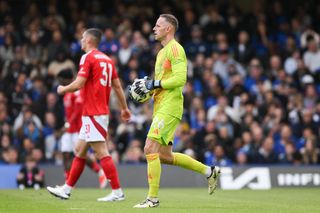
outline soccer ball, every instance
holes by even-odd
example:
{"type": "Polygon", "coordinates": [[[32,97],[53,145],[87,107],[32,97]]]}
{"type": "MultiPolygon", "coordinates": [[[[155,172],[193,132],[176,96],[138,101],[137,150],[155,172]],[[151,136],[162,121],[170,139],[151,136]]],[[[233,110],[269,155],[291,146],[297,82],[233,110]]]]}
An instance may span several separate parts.
{"type": "Polygon", "coordinates": [[[139,87],[140,84],[144,84],[145,83],[145,79],[136,79],[130,87],[129,85],[129,95],[130,99],[134,101],[135,102],[139,103],[143,103],[150,99],[152,96],[151,92],[150,91],[146,92],[141,90],[139,87]]]}

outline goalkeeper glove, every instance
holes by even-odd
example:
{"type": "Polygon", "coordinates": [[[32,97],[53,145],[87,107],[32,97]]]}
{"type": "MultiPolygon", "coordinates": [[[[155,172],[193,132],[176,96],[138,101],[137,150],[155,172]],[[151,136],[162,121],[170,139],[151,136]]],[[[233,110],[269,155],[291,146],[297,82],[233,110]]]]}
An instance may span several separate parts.
{"type": "Polygon", "coordinates": [[[145,78],[144,76],[145,81],[145,85],[146,89],[150,91],[157,88],[161,88],[161,80],[153,80],[146,76],[145,78]]]}
{"type": "Polygon", "coordinates": [[[138,94],[139,95],[143,95],[149,92],[150,91],[146,89],[145,86],[145,80],[143,79],[135,79],[135,81],[133,83],[134,88],[134,92],[138,94]]]}

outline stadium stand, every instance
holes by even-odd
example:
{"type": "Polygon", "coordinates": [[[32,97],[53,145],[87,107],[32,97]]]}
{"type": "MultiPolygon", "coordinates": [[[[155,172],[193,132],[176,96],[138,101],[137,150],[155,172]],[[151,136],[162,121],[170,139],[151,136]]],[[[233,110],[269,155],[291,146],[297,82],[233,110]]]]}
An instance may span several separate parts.
{"type": "MultiPolygon", "coordinates": [[[[61,70],[70,69],[76,72],[81,54],[80,39],[83,31],[88,27],[97,27],[103,30],[104,36],[99,48],[114,59],[125,89],[136,78],[141,78],[152,73],[155,57],[161,45],[153,40],[152,25],[160,13],[174,13],[181,23],[176,37],[185,48],[188,59],[188,81],[184,89],[185,102],[183,120],[176,132],[174,150],[183,152],[209,165],[216,164],[221,166],[259,164],[284,164],[301,165],[320,164],[320,59],[319,38],[320,26],[320,1],[269,1],[265,0],[251,1],[250,6],[231,3],[237,1],[176,1],[131,1],[73,0],[57,1],[53,0],[39,1],[0,0],[0,164],[23,164],[29,155],[39,163],[62,165],[62,157],[59,147],[64,124],[64,116],[62,98],[55,93],[58,82],[56,76],[61,70]]],[[[116,101],[112,98],[109,134],[109,147],[115,162],[131,164],[141,163],[145,161],[142,148],[151,120],[152,103],[138,105],[128,100],[133,114],[132,122],[125,124],[120,122],[116,101]]]]}

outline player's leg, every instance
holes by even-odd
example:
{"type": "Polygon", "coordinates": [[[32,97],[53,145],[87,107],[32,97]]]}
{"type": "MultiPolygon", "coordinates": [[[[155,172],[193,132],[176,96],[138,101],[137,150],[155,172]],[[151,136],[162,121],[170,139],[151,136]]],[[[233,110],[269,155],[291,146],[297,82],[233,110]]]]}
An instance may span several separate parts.
{"type": "Polygon", "coordinates": [[[163,115],[159,114],[160,121],[163,120],[163,124],[164,128],[161,131],[161,137],[163,140],[163,145],[160,150],[160,159],[162,163],[171,164],[177,166],[197,172],[202,174],[206,176],[208,181],[208,189],[209,195],[213,193],[217,186],[217,182],[220,171],[220,167],[209,167],[185,154],[179,153],[172,153],[172,143],[174,138],[174,134],[180,122],[180,120],[174,117],[167,115],[163,115]]]}
{"type": "Polygon", "coordinates": [[[147,199],[141,203],[134,206],[136,208],[144,208],[155,207],[159,206],[158,193],[160,183],[161,171],[161,164],[159,154],[161,145],[166,145],[166,139],[169,132],[171,132],[172,125],[175,121],[175,118],[159,113],[155,114],[149,131],[144,149],[145,154],[147,161],[148,175],[149,191],[147,199]]]}
{"type": "Polygon", "coordinates": [[[72,163],[68,180],[66,182],[69,186],[73,187],[76,183],[81,175],[84,169],[86,160],[86,154],[89,148],[89,144],[85,141],[81,139],[79,139],[76,145],[75,152],[75,156],[72,163]]]}
{"type": "Polygon", "coordinates": [[[96,158],[100,160],[100,164],[104,172],[106,177],[110,180],[110,184],[112,189],[112,193],[103,198],[98,199],[98,201],[120,201],[125,199],[124,195],[120,186],[120,183],[116,167],[110,155],[106,144],[107,132],[108,125],[109,119],[108,115],[101,115],[97,116],[84,117],[90,127],[88,128],[89,130],[87,134],[87,142],[89,142],[90,146],[93,150],[96,158]]]}
{"type": "MultiPolygon", "coordinates": [[[[100,173],[99,172],[101,169],[94,156],[91,154],[90,149],[88,153],[87,152],[86,164],[90,169],[96,173],[100,173]]],[[[78,137],[76,133],[72,135],[73,138],[77,138],[78,137]]]]}
{"type": "Polygon", "coordinates": [[[88,152],[86,160],[86,164],[93,172],[98,173],[100,170],[100,166],[96,160],[95,157],[91,156],[93,155],[89,153],[88,152]]]}
{"type": "Polygon", "coordinates": [[[64,152],[62,153],[63,159],[64,170],[64,174],[65,180],[67,180],[69,176],[71,167],[72,161],[74,157],[74,156],[73,152],[64,152]]]}
{"type": "Polygon", "coordinates": [[[147,138],[144,150],[147,161],[147,170],[149,189],[148,195],[146,200],[145,200],[141,203],[134,206],[136,208],[146,208],[155,207],[159,206],[158,193],[160,184],[161,170],[161,165],[159,156],[159,152],[161,145],[161,144],[154,139],[148,138],[147,138]]]}
{"type": "Polygon", "coordinates": [[[148,167],[147,172],[148,170],[148,178],[149,188],[148,197],[151,198],[157,198],[160,184],[161,170],[161,165],[159,156],[159,152],[161,145],[156,141],[149,138],[147,138],[144,150],[146,156],[148,167]]]}
{"type": "Polygon", "coordinates": [[[108,181],[105,175],[103,170],[98,163],[95,157],[90,153],[90,149],[88,155],[87,153],[86,165],[94,172],[98,175],[98,179],[100,188],[106,188],[108,181]]]}
{"type": "Polygon", "coordinates": [[[72,161],[74,157],[74,143],[73,138],[71,133],[67,133],[67,132],[63,134],[61,138],[61,151],[63,156],[64,174],[65,180],[67,180],[70,172],[72,161]]]}
{"type": "Polygon", "coordinates": [[[202,163],[196,160],[185,154],[180,153],[172,152],[172,146],[170,145],[168,146],[162,146],[160,150],[160,157],[161,163],[173,165],[197,172],[206,176],[208,181],[208,193],[211,194],[216,190],[218,178],[220,174],[220,168],[216,166],[212,166],[212,167],[205,165],[202,163]]]}
{"type": "Polygon", "coordinates": [[[76,155],[72,163],[69,176],[66,182],[63,186],[51,187],[47,187],[47,190],[53,195],[62,199],[69,199],[71,192],[72,188],[76,183],[83,172],[86,160],[86,154],[88,150],[89,146],[84,140],[80,139],[79,140],[76,146],[76,155]]]}
{"type": "Polygon", "coordinates": [[[108,181],[105,175],[103,170],[98,163],[97,160],[92,152],[92,150],[89,150],[88,154],[87,152],[87,157],[86,164],[91,170],[97,174],[100,188],[102,189],[107,187],[108,181]]]}
{"type": "Polygon", "coordinates": [[[110,182],[110,183],[112,190],[111,194],[108,195],[102,198],[99,198],[98,201],[121,201],[125,199],[125,197],[120,185],[120,183],[117,170],[115,165],[110,155],[105,142],[100,141],[98,142],[91,142],[90,145],[95,153],[95,157],[100,160],[100,163],[105,175],[110,182]]]}
{"type": "Polygon", "coordinates": [[[207,166],[185,154],[172,152],[172,146],[170,145],[168,146],[162,146],[160,150],[160,157],[161,163],[173,165],[181,167],[190,170],[209,176],[211,174],[211,170],[209,166],[207,166]]]}

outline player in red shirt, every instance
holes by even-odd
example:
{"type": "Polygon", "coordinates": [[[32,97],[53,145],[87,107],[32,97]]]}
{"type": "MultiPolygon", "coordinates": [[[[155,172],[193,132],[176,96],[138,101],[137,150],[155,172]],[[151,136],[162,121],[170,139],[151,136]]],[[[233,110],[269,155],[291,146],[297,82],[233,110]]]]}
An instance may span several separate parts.
{"type": "MultiPolygon", "coordinates": [[[[63,155],[63,159],[65,175],[65,180],[67,180],[70,172],[72,160],[74,156],[75,150],[75,146],[78,139],[80,129],[82,124],[81,120],[83,100],[80,94],[80,91],[76,91],[72,93],[66,93],[63,98],[63,101],[65,112],[66,121],[65,126],[66,131],[64,133],[61,138],[61,151],[63,155]]],[[[86,165],[93,171],[98,174],[98,177],[100,188],[105,188],[108,182],[106,178],[102,169],[97,162],[93,155],[89,155],[86,160],[86,165]]],[[[63,70],[58,74],[58,78],[61,84],[65,85],[71,83],[74,77],[73,71],[69,70],[63,70]]]]}
{"type": "Polygon", "coordinates": [[[66,86],[59,85],[57,89],[58,94],[62,95],[68,92],[73,92],[80,89],[82,99],[83,97],[82,124],[76,150],[76,156],[72,163],[69,178],[63,186],[47,187],[47,190],[53,195],[63,199],[69,199],[72,187],[76,184],[84,168],[88,149],[91,147],[95,154],[96,158],[100,160],[100,164],[106,176],[110,181],[112,192],[105,197],[97,199],[100,201],[120,201],[125,199],[124,195],[121,189],[117,171],[106,145],[107,130],[109,119],[109,108],[108,106],[111,88],[113,88],[119,101],[121,113],[120,116],[123,121],[129,121],[131,114],[128,108],[122,87],[113,63],[111,59],[97,49],[102,34],[100,30],[94,28],[90,28],[85,31],[82,36],[81,43],[82,50],[86,52],[82,57],[80,61],[80,68],[76,79],[71,83],[66,86]]]}

